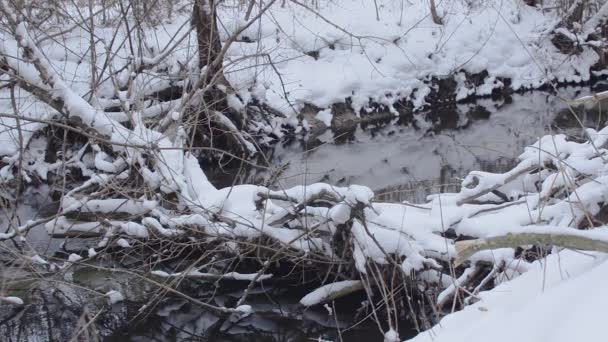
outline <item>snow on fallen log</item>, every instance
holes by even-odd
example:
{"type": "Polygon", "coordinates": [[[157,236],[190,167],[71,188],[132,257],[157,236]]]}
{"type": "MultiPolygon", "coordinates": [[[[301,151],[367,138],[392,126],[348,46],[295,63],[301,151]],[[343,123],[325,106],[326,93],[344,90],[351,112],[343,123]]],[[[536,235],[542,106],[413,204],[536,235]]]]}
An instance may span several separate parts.
{"type": "Polygon", "coordinates": [[[48,221],[45,225],[48,234],[54,237],[73,237],[77,236],[82,237],[97,237],[102,235],[102,229],[105,225],[100,222],[74,222],[70,221],[64,216],[60,216],[48,221]]]}
{"type": "MultiPolygon", "coordinates": [[[[586,131],[590,141],[581,143],[563,135],[545,136],[526,149],[514,168],[504,173],[472,171],[465,179],[458,194],[438,194],[420,206],[372,202],[373,192],[364,186],[338,187],[323,183],[295,187],[281,191],[248,184],[218,189],[209,182],[195,154],[187,152],[189,129],[179,125],[181,112],[165,117],[172,129],[142,120],[176,108],[182,99],[129,113],[130,125],[120,124],[127,116],[106,113],[90,104],[64,81],[31,38],[26,24],[9,15],[7,19],[15,37],[0,47],[0,52],[25,58],[8,58],[8,67],[24,74],[21,79],[54,96],[50,98],[33,93],[56,110],[73,118],[63,126],[81,130],[96,142],[82,148],[73,159],[83,169],[86,180],[62,198],[62,212],[47,220],[34,221],[0,235],[0,240],[13,239],[43,223],[52,236],[101,238],[97,249],[88,250],[93,257],[106,246],[137,247],[141,244],[162,244],[160,259],[175,251],[194,246],[201,265],[223,252],[235,260],[250,250],[262,267],[257,274],[237,263],[227,265],[225,274],[207,273],[194,270],[171,273],[153,270],[152,275],[164,278],[179,277],[214,281],[223,279],[256,282],[272,277],[272,265],[284,263],[317,270],[336,265],[341,276],[370,278],[371,271],[404,279],[420,279],[438,289],[440,303],[447,303],[466,288],[476,293],[508,271],[518,275],[527,271],[530,265],[517,257],[514,248],[522,245],[547,244],[579,249],[606,250],[607,237],[601,236],[602,228],[581,232],[575,229],[597,227],[595,219],[608,202],[607,129],[586,131]],[[457,265],[470,258],[472,264],[456,280],[444,266],[455,256],[457,265]],[[459,236],[470,236],[479,240],[453,243],[459,236]],[[540,222],[554,228],[533,227],[540,222]],[[492,270],[488,275],[477,273],[492,270]]],[[[302,298],[301,303],[307,306],[323,303],[363,289],[363,282],[354,279],[325,285],[302,298]]],[[[223,113],[215,112],[213,116],[252,153],[255,149],[223,113]]],[[[607,92],[578,99],[574,103],[608,98],[607,92]]],[[[370,283],[372,289],[382,286],[380,278],[370,283]]],[[[0,0],[1,11],[9,13],[5,1],[0,0]]],[[[138,247],[120,252],[134,255],[138,247]]],[[[77,261],[74,253],[67,261],[77,261]]]]}
{"type": "Polygon", "coordinates": [[[476,270],[477,271],[476,267],[470,267],[465,269],[461,276],[456,279],[443,291],[439,294],[437,298],[437,302],[439,307],[440,308],[444,307],[448,300],[453,297],[460,287],[461,287],[465,284],[470,282],[476,274],[476,270]]]}
{"type": "Polygon", "coordinates": [[[457,199],[457,205],[461,205],[468,203],[496,190],[520,176],[525,174],[537,168],[537,163],[533,160],[524,160],[515,168],[503,174],[493,174],[486,172],[476,171],[469,174],[462,183],[463,187],[457,199]]]}
{"type": "Polygon", "coordinates": [[[601,29],[603,25],[605,25],[608,20],[608,2],[605,2],[599,9],[590,19],[585,22],[582,28],[582,32],[586,34],[592,34],[601,29]]]}
{"type": "Polygon", "coordinates": [[[142,219],[142,224],[149,229],[162,236],[169,238],[178,237],[183,235],[186,233],[182,230],[173,228],[165,228],[157,219],[150,217],[146,217],[142,219]]]}
{"type": "MultiPolygon", "coordinates": [[[[169,193],[177,191],[190,206],[205,204],[203,194],[199,189],[204,189],[206,194],[217,190],[207,182],[195,158],[182,150],[185,132],[178,130],[178,134],[174,141],[160,132],[147,128],[142,121],[139,113],[134,113],[134,129],[129,129],[100,110],[94,107],[70,88],[42,53],[31,37],[26,23],[17,21],[17,17],[4,1],[0,1],[0,10],[5,13],[17,44],[3,44],[0,48],[0,52],[8,56],[26,55],[23,60],[7,59],[13,69],[23,71],[18,77],[27,83],[46,90],[54,96],[47,98],[47,103],[59,111],[70,116],[71,120],[78,125],[88,130],[88,134],[111,146],[115,152],[124,154],[125,160],[139,163],[140,172],[144,180],[153,188],[160,186],[161,191],[169,193]],[[153,151],[155,171],[147,169],[141,153],[153,151]],[[195,181],[189,178],[194,175],[201,176],[195,181]]],[[[112,171],[118,170],[112,165],[112,171]]]]}
{"type": "Polygon", "coordinates": [[[311,306],[325,303],[332,300],[337,299],[352,293],[362,290],[364,287],[362,281],[358,280],[348,280],[344,281],[340,281],[325,285],[304,296],[300,301],[301,304],[305,306],[311,306]]]}

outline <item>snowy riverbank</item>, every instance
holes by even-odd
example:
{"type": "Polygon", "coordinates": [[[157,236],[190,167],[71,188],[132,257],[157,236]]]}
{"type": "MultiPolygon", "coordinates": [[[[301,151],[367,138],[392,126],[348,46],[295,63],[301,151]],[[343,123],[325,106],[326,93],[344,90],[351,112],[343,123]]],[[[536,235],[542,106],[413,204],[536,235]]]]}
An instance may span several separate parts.
{"type": "MultiPolygon", "coordinates": [[[[488,96],[496,89],[507,88],[513,90],[536,88],[556,82],[585,82],[592,77],[591,67],[598,62],[598,55],[587,46],[579,56],[563,56],[551,42],[549,34],[559,20],[554,10],[543,11],[519,1],[503,1],[491,2],[439,1],[438,10],[444,25],[434,25],[428,10],[428,1],[377,0],[379,21],[376,17],[375,1],[357,0],[319,2],[318,7],[303,6],[295,2],[287,2],[284,8],[275,5],[263,18],[260,25],[254,25],[242,34],[241,38],[252,42],[235,44],[231,49],[228,64],[228,78],[242,89],[253,89],[252,93],[264,99],[275,108],[289,112],[290,105],[312,104],[322,109],[349,98],[355,111],[365,110],[372,102],[391,106],[400,99],[407,99],[416,108],[424,105],[435,84],[429,84],[431,78],[453,77],[455,83],[454,94],[456,101],[472,96],[488,96]],[[261,57],[237,61],[242,57],[256,54],[261,57]],[[256,66],[260,62],[268,64],[256,66]]],[[[222,20],[230,31],[236,26],[242,13],[238,8],[221,12],[222,20]]]]}

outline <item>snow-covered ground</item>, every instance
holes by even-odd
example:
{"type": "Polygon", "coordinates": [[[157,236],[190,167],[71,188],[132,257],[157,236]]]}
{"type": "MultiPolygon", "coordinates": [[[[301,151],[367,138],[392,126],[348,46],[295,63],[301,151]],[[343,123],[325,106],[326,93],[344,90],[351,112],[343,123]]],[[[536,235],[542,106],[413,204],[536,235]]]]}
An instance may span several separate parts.
{"type": "Polygon", "coordinates": [[[491,291],[478,294],[481,300],[459,312],[446,316],[438,325],[410,340],[412,342],[566,342],[578,341],[595,342],[606,341],[603,314],[608,306],[608,297],[603,293],[608,285],[608,263],[605,254],[564,251],[550,255],[546,259],[535,262],[529,271],[520,277],[500,285],[491,291]]]}
{"type": "MultiPolygon", "coordinates": [[[[431,21],[427,0],[402,1],[398,0],[331,0],[313,4],[287,1],[283,7],[279,0],[255,23],[242,33],[229,49],[225,63],[227,78],[245,100],[254,96],[281,111],[292,114],[307,102],[324,109],[349,97],[355,110],[363,109],[372,101],[390,106],[399,99],[409,99],[418,107],[425,104],[425,98],[431,90],[425,81],[432,77],[456,76],[458,100],[473,95],[489,95],[494,88],[503,86],[500,78],[509,78],[513,89],[534,88],[555,81],[579,82],[589,80],[591,67],[599,58],[588,46],[579,56],[566,56],[558,52],[547,36],[558,20],[553,10],[542,11],[526,5],[521,1],[438,1],[438,11],[445,25],[436,25],[431,21]],[[471,73],[488,72],[485,84],[478,86],[466,85],[464,71],[471,73]]],[[[144,63],[155,61],[165,51],[170,51],[155,69],[135,77],[129,94],[118,94],[122,99],[142,109],[154,104],[143,98],[183,77],[196,63],[196,40],[193,32],[189,32],[189,11],[179,12],[158,25],[146,27],[142,34],[145,41],[141,48],[128,44],[124,26],[96,26],[95,52],[98,79],[105,79],[98,86],[94,95],[90,93],[91,64],[90,35],[83,29],[74,26],[58,40],[50,36],[65,28],[53,22],[29,30],[54,69],[62,75],[67,84],[94,104],[121,105],[120,101],[108,99],[115,97],[113,82],[107,75],[119,71],[115,80],[125,80],[130,71],[121,69],[134,57],[144,63]],[[104,69],[107,48],[114,52],[112,63],[104,69]]],[[[220,5],[219,29],[224,40],[244,22],[244,8],[231,0],[220,5]]],[[[16,94],[19,110],[23,115],[45,118],[53,112],[19,89],[16,94]]],[[[4,131],[0,133],[0,154],[14,154],[14,134],[4,131]]],[[[1,90],[0,110],[9,114],[12,110],[8,89],[1,90]]],[[[3,48],[7,51],[14,51],[14,43],[2,35],[3,48]]],[[[24,134],[27,138],[40,124],[31,122],[24,134]]],[[[3,125],[14,126],[14,119],[2,118],[3,125]]],[[[155,111],[151,109],[144,117],[153,116],[155,111]]],[[[322,119],[328,122],[331,116],[323,115],[322,119]]]]}
{"type": "MultiPolygon", "coordinates": [[[[285,7],[275,6],[263,17],[260,25],[254,25],[242,34],[255,42],[234,44],[228,60],[236,60],[245,56],[259,54],[258,58],[248,59],[229,66],[229,78],[235,85],[251,87],[256,95],[264,98],[273,106],[284,111],[290,111],[290,104],[312,103],[322,109],[351,97],[355,111],[364,108],[372,101],[389,105],[401,98],[411,99],[416,106],[423,105],[430,88],[422,82],[430,77],[443,77],[455,75],[458,82],[457,100],[472,95],[489,95],[494,88],[504,86],[498,78],[509,78],[513,89],[538,87],[552,81],[581,82],[590,78],[590,67],[599,59],[593,51],[587,50],[579,56],[565,56],[558,52],[547,36],[558,20],[552,11],[541,11],[516,0],[500,1],[438,1],[438,11],[445,25],[437,25],[432,22],[427,0],[400,1],[396,0],[334,0],[317,2],[319,6],[302,6],[298,3],[287,1],[285,7]],[[480,87],[465,87],[462,71],[478,73],[486,70],[489,76],[480,87]],[[378,21],[376,17],[375,2],[378,6],[378,21]],[[255,66],[261,62],[274,65],[255,66]]],[[[234,18],[242,16],[242,10],[235,8],[222,13],[223,22],[231,33],[237,25],[234,18]]]]}

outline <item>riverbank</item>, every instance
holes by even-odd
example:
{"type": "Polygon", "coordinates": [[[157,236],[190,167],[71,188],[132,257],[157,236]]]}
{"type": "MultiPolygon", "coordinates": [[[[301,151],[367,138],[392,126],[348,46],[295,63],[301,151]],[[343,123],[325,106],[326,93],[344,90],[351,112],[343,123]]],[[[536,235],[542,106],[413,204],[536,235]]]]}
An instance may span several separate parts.
{"type": "MultiPolygon", "coordinates": [[[[601,57],[589,46],[582,46],[579,54],[564,54],[551,43],[552,34],[560,19],[560,9],[545,3],[545,10],[516,1],[488,2],[437,2],[437,8],[442,24],[435,24],[430,16],[427,2],[377,1],[344,0],[309,4],[288,2],[270,9],[259,25],[252,26],[240,35],[242,40],[231,48],[227,76],[237,88],[254,96],[285,113],[298,112],[307,104],[323,111],[346,101],[357,116],[383,108],[396,114],[408,110],[419,110],[430,104],[447,101],[459,101],[481,96],[503,96],[526,89],[550,88],[559,84],[583,83],[604,75],[598,66],[601,57]],[[253,59],[238,60],[244,56],[259,55],[253,59]]],[[[228,33],[238,25],[240,12],[238,7],[226,7],[220,14],[228,33]]]]}

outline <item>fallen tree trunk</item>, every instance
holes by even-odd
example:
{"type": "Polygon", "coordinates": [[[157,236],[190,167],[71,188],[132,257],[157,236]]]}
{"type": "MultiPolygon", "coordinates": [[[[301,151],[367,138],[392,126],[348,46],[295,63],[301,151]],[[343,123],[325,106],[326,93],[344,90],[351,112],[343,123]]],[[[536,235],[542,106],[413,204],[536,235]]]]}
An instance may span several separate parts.
{"type": "Polygon", "coordinates": [[[570,234],[559,232],[557,228],[555,233],[532,232],[514,233],[510,233],[505,235],[482,239],[455,242],[456,254],[454,264],[458,266],[479,251],[509,247],[514,248],[529,245],[549,245],[562,247],[572,249],[608,253],[608,238],[600,239],[589,236],[585,236],[584,231],[574,231],[570,234]]]}

